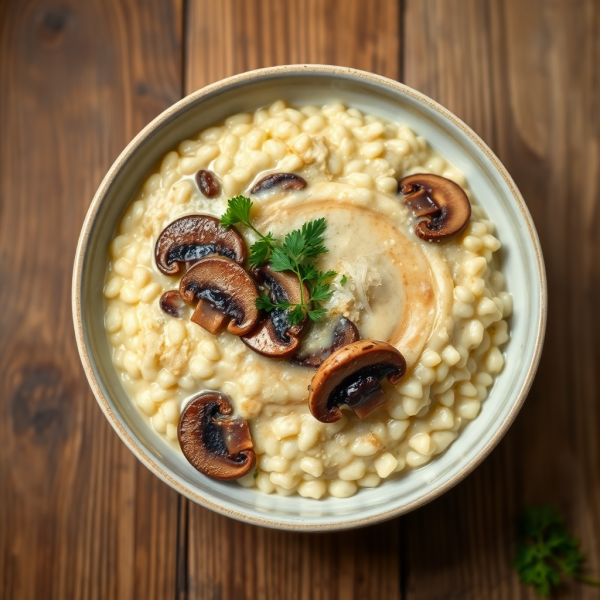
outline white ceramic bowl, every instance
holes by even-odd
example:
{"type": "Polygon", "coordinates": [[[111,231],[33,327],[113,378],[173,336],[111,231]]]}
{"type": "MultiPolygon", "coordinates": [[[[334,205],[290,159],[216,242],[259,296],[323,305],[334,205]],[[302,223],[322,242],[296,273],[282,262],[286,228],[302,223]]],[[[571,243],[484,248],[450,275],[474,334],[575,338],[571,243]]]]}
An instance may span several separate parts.
{"type": "Polygon", "coordinates": [[[498,159],[475,133],[450,112],[417,91],[383,77],[346,68],[314,65],[297,65],[263,69],[228,78],[189,95],[156,118],[126,148],[108,172],[93,200],[81,232],[75,262],[73,285],[73,309],[77,343],[86,374],[101,409],[124,442],[147,467],[176,490],[201,505],[240,520],[275,528],[319,531],[357,527],[375,523],[411,511],[442,494],[472,471],[501,439],[518,412],[531,385],[541,353],[546,317],[546,286],[543,260],[537,234],[526,206],[516,186],[498,159]],[[505,348],[506,363],[480,413],[444,454],[425,466],[373,489],[364,489],[349,499],[328,498],[318,501],[297,496],[281,497],[206,478],[193,469],[180,452],[153,432],[125,392],[113,367],[103,323],[103,288],[109,243],[120,217],[142,181],[165,153],[193,134],[239,111],[252,111],[282,98],[291,104],[322,104],[337,101],[409,126],[463,172],[476,199],[497,225],[508,288],[514,299],[514,314],[510,325],[511,339],[505,348]]]}

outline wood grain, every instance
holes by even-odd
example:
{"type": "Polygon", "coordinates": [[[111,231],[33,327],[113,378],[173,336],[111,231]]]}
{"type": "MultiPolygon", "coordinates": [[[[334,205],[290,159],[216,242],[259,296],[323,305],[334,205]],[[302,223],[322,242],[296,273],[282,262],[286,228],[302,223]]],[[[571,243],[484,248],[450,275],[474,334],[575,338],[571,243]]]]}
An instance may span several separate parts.
{"type": "Polygon", "coordinates": [[[284,598],[288,600],[309,600],[398,599],[400,595],[400,575],[398,555],[399,541],[398,521],[362,530],[332,534],[300,534],[276,531],[243,524],[211,513],[194,505],[190,505],[190,537],[188,598],[193,599],[215,598],[236,600],[284,598]]]}
{"type": "Polygon", "coordinates": [[[216,2],[209,0],[190,0],[186,31],[186,89],[188,93],[222,78],[253,69],[283,64],[318,63],[348,66],[366,70],[397,79],[400,72],[400,0],[298,0],[223,0],[216,2]]]}
{"type": "MultiPolygon", "coordinates": [[[[600,259],[596,240],[600,225],[600,119],[597,108],[600,91],[600,4],[593,0],[277,0],[5,0],[0,3],[0,473],[0,599],[171,598],[197,600],[481,599],[534,598],[519,584],[511,566],[513,519],[520,508],[532,502],[554,501],[582,541],[590,573],[600,573],[600,420],[598,366],[600,359],[600,259]],[[324,535],[283,533],[241,524],[192,505],[139,465],[109,427],[92,398],[77,358],[70,315],[70,278],[76,240],[89,201],[111,162],[139,129],[182,95],[220,78],[249,69],[278,64],[303,62],[348,65],[400,79],[440,101],[475,128],[500,156],[524,194],[540,233],[548,270],[550,309],[546,348],[533,391],[514,426],[485,463],[455,489],[428,506],[404,518],[364,530],[324,535]]],[[[575,584],[563,587],[556,597],[592,600],[596,590],[575,584]]]]}
{"type": "MultiPolygon", "coordinates": [[[[401,593],[399,520],[367,530],[329,535],[297,534],[264,530],[227,519],[190,504],[189,537],[189,599],[217,598],[221,600],[264,599],[309,600],[398,599],[401,593]]],[[[279,64],[302,63],[324,63],[345,65],[376,72],[398,79],[400,66],[399,41],[399,3],[386,1],[338,0],[332,1],[226,0],[216,3],[209,0],[195,0],[190,3],[187,23],[186,90],[190,92],[223,77],[247,70],[279,64]]]]}
{"type": "MultiPolygon", "coordinates": [[[[405,82],[434,97],[475,128],[499,155],[520,188],[533,215],[545,253],[550,299],[548,328],[542,363],[532,391],[514,426],[489,459],[460,486],[431,505],[406,517],[407,543],[411,550],[407,573],[407,598],[534,598],[533,594],[519,585],[510,564],[515,513],[529,503],[552,502],[559,508],[583,543],[590,572],[600,573],[600,446],[597,433],[600,427],[598,365],[600,358],[600,322],[597,307],[600,292],[597,237],[600,220],[598,193],[600,189],[600,121],[598,117],[600,46],[600,5],[594,1],[496,0],[484,3],[473,0],[406,0],[405,21],[405,82]],[[430,576],[434,564],[436,577],[430,576]]],[[[590,599],[598,597],[596,589],[575,584],[564,587],[556,597],[590,599]]]]}
{"type": "Polygon", "coordinates": [[[132,136],[151,118],[179,98],[181,91],[181,1],[132,2],[101,0],[50,2],[42,0],[13,0],[1,3],[0,64],[0,172],[0,340],[0,574],[0,599],[26,599],[163,598],[174,592],[177,524],[177,496],[142,467],[114,434],[95,403],[80,366],[73,337],[70,301],[71,273],[76,242],[86,209],[105,171],[132,136]]]}

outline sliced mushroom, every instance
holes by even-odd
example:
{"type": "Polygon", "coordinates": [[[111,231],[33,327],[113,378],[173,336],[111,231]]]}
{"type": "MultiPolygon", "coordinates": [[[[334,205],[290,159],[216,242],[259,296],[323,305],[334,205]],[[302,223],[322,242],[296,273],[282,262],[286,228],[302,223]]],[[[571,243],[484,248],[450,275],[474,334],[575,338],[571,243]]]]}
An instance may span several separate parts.
{"type": "Polygon", "coordinates": [[[164,229],[158,238],[155,249],[155,258],[157,266],[164,275],[176,275],[180,270],[179,263],[183,262],[190,263],[212,254],[221,255],[231,259],[240,264],[244,263],[246,256],[246,245],[240,234],[232,227],[225,228],[221,226],[219,219],[205,215],[189,215],[175,220],[164,229]]]}
{"type": "Polygon", "coordinates": [[[255,326],[258,320],[259,314],[255,304],[258,297],[255,283],[245,270],[235,262],[228,258],[216,255],[201,259],[181,278],[179,293],[188,304],[198,303],[191,320],[215,335],[229,319],[227,330],[234,335],[243,335],[249,333],[255,326]]]}
{"type": "Polygon", "coordinates": [[[257,194],[277,187],[283,191],[301,190],[305,188],[307,184],[303,178],[293,173],[275,173],[266,176],[256,183],[251,190],[251,194],[257,194]]]}
{"type": "Polygon", "coordinates": [[[181,297],[178,290],[170,290],[163,293],[159,300],[160,308],[169,315],[177,318],[183,316],[186,304],[181,297]]]}
{"type": "Polygon", "coordinates": [[[399,189],[405,196],[404,200],[415,216],[425,218],[415,225],[415,234],[422,239],[429,241],[438,241],[451,239],[463,232],[469,221],[471,214],[471,206],[468,198],[463,189],[455,183],[443,177],[431,174],[415,174],[403,178],[399,183],[399,189]]]}
{"type": "Polygon", "coordinates": [[[318,369],[309,386],[308,404],[313,416],[321,422],[330,423],[339,420],[342,415],[340,405],[348,405],[362,420],[387,401],[380,382],[385,377],[391,383],[398,383],[405,373],[406,365],[404,357],[395,347],[382,341],[362,340],[343,347],[329,356],[318,369]]]}
{"type": "MultiPolygon", "coordinates": [[[[298,350],[300,343],[300,335],[305,328],[307,319],[296,325],[290,325],[288,318],[288,310],[274,309],[263,318],[259,322],[255,329],[249,334],[241,337],[242,341],[249,347],[258,353],[268,356],[282,358],[290,356],[298,350]]],[[[296,304],[301,302],[300,286],[298,278],[295,274],[284,272],[276,272],[268,266],[263,266],[253,272],[256,279],[269,287],[271,300],[275,302],[283,300],[296,304]]],[[[308,298],[309,290],[304,286],[304,299],[308,298]]]]}
{"type": "Polygon", "coordinates": [[[209,391],[201,393],[188,404],[181,415],[178,428],[178,437],[183,454],[196,470],[213,479],[226,480],[238,479],[252,470],[256,461],[252,440],[247,421],[230,417],[233,410],[231,402],[223,393],[209,391]]]}
{"type": "Polygon", "coordinates": [[[343,347],[349,344],[360,340],[360,334],[355,324],[345,317],[341,317],[333,329],[331,343],[329,346],[310,353],[296,355],[291,360],[294,364],[314,368],[318,368],[324,361],[328,357],[334,352],[343,347]]]}
{"type": "Polygon", "coordinates": [[[195,176],[197,185],[204,196],[208,198],[214,198],[220,193],[221,187],[216,175],[212,171],[206,170],[199,170],[195,176]]]}

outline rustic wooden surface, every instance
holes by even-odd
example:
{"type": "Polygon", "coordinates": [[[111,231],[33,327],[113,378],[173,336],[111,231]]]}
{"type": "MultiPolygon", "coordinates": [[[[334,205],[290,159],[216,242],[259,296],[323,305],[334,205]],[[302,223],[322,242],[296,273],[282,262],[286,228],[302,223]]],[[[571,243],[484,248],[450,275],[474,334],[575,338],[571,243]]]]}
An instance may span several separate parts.
{"type": "MultiPolygon", "coordinates": [[[[534,598],[520,585],[510,565],[514,514],[529,502],[551,501],[560,508],[587,551],[589,572],[600,572],[600,396],[597,365],[600,361],[600,253],[598,249],[600,177],[600,2],[594,0],[149,0],[1,0],[0,5],[0,499],[0,599],[80,599],[171,598],[196,600],[507,599],[534,598]],[[532,393],[514,426],[490,457],[466,480],[437,501],[401,519],[359,531],[324,535],[280,533],[242,524],[211,513],[183,499],[143,468],[112,432],[91,396],[76,354],[70,314],[71,269],[77,236],[91,197],[112,160],[142,126],[183,95],[219,78],[252,68],[295,62],[317,62],[346,65],[373,71],[404,82],[437,99],[473,127],[500,156],[524,194],[539,231],[546,258],[550,296],[549,324],[543,360],[532,393]]],[[[562,588],[556,598],[597,599],[596,590],[574,585],[562,588]]]]}

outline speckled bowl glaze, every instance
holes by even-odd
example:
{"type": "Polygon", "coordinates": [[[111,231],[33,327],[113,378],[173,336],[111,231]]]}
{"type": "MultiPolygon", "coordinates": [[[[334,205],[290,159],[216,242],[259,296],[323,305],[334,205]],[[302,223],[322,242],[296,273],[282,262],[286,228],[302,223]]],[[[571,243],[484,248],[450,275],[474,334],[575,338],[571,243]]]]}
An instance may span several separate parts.
{"type": "Polygon", "coordinates": [[[473,470],[502,438],[522,406],[537,368],[544,338],[546,315],[546,280],[540,244],[528,209],[506,169],[477,135],[454,115],[421,93],[387,78],[347,68],[318,65],[294,65],[263,69],[231,77],[197,91],[169,108],[139,133],[111,167],[95,195],[83,225],[75,260],[73,283],[73,315],[78,346],[85,372],[101,409],[122,440],[145,465],[169,485],[192,500],[219,513],[254,524],[281,529],[317,531],[346,529],[380,522],[418,508],[451,488],[473,470]],[[237,112],[254,110],[280,98],[291,104],[323,104],[336,101],[408,126],[463,172],[473,193],[497,227],[497,234],[502,243],[503,270],[515,303],[510,326],[511,339],[505,347],[506,365],[496,380],[479,416],[469,424],[447,451],[427,465],[373,489],[361,489],[357,495],[346,499],[329,498],[317,501],[296,496],[269,495],[231,483],[210,480],[194,470],[181,453],[154,432],[126,394],[113,367],[104,326],[103,288],[109,243],[119,219],[142,181],[166,152],[191,135],[237,112]]]}

